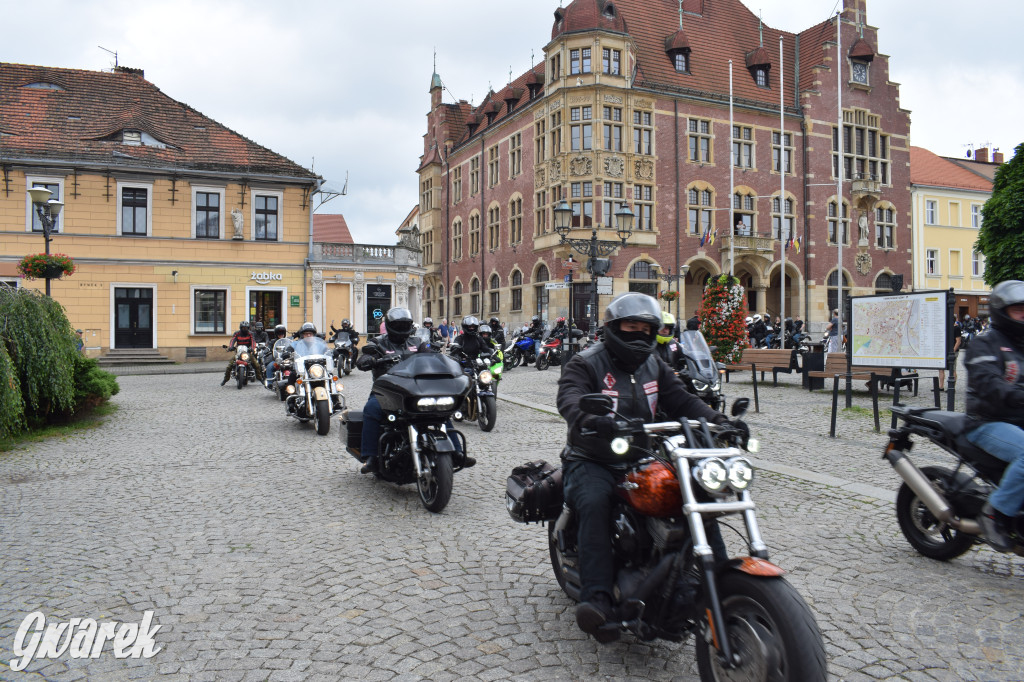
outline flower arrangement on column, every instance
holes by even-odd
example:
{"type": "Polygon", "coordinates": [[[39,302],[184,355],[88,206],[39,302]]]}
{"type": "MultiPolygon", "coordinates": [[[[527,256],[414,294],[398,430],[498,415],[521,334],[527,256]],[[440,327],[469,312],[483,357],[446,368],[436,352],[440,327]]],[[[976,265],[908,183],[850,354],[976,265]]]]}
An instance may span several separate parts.
{"type": "Polygon", "coordinates": [[[722,273],[720,277],[709,279],[700,307],[701,331],[705,337],[709,346],[716,347],[714,354],[716,361],[735,363],[739,361],[743,349],[747,344],[747,332],[744,314],[744,290],[737,278],[722,273]]]}
{"type": "Polygon", "coordinates": [[[77,267],[72,258],[64,254],[49,254],[41,253],[26,256],[18,263],[17,270],[25,279],[58,279],[64,276],[73,274],[77,267]]]}

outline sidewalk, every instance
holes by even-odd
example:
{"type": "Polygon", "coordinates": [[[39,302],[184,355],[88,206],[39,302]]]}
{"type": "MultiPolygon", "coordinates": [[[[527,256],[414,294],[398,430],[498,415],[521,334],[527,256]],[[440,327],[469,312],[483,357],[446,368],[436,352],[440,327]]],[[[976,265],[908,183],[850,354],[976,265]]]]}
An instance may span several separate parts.
{"type": "Polygon", "coordinates": [[[171,365],[150,365],[146,364],[114,366],[103,369],[117,376],[130,375],[155,375],[178,374],[223,373],[226,367],[227,363],[226,357],[225,360],[187,363],[178,363],[171,365]]]}

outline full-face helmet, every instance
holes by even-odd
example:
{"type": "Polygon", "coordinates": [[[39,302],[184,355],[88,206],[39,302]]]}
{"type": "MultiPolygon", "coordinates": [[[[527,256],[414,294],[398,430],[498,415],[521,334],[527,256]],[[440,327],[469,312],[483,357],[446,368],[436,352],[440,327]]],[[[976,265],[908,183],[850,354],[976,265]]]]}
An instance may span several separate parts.
{"type": "Polygon", "coordinates": [[[407,308],[395,307],[388,310],[384,317],[385,330],[389,340],[395,343],[404,343],[412,333],[414,324],[411,313],[407,308]]]}
{"type": "Polygon", "coordinates": [[[463,333],[472,335],[478,333],[480,325],[480,320],[474,316],[470,315],[465,317],[462,322],[463,333]]]}

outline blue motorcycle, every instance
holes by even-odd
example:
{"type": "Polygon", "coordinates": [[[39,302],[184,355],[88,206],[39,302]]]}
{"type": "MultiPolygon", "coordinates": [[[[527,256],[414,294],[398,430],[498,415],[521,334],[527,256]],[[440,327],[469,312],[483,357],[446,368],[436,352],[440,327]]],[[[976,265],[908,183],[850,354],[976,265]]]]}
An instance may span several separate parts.
{"type": "Polygon", "coordinates": [[[536,358],[536,340],[532,337],[517,333],[513,340],[511,350],[505,353],[505,365],[507,370],[518,366],[521,364],[526,365],[535,362],[536,358]]]}

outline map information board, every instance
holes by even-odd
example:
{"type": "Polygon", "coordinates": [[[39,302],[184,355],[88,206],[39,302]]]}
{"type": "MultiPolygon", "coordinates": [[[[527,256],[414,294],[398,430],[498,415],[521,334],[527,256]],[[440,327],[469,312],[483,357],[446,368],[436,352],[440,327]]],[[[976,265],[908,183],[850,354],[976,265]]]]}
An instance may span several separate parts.
{"type": "Polygon", "coordinates": [[[941,369],[945,367],[951,320],[948,319],[947,292],[941,291],[925,292],[851,298],[852,364],[870,366],[941,369]]]}

